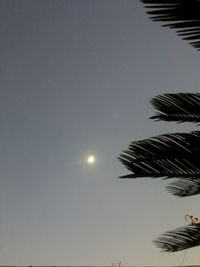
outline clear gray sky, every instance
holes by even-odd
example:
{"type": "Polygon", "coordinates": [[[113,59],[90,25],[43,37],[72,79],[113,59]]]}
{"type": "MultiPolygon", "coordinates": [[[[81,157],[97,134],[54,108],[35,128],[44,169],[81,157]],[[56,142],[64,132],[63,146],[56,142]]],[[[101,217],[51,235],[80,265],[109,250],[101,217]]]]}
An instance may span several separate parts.
{"type": "MultiPolygon", "coordinates": [[[[184,219],[185,213],[200,217],[199,202],[200,195],[179,200],[165,191],[166,182],[148,179],[132,180],[119,180],[118,176],[126,174],[126,170],[117,159],[122,150],[127,148],[129,142],[168,132],[194,130],[192,124],[178,125],[172,123],[154,122],[147,118],[154,113],[148,101],[155,95],[170,92],[199,92],[200,84],[200,53],[176,36],[174,32],[160,27],[160,23],[153,23],[145,13],[145,10],[139,0],[41,0],[0,0],[0,126],[0,265],[110,265],[119,261],[124,265],[180,265],[184,252],[172,254],[162,254],[151,241],[167,230],[173,229],[186,223],[184,219]],[[85,160],[90,153],[96,156],[96,163],[90,167],[85,160]]],[[[200,247],[188,250],[183,264],[199,264],[200,247]]]]}

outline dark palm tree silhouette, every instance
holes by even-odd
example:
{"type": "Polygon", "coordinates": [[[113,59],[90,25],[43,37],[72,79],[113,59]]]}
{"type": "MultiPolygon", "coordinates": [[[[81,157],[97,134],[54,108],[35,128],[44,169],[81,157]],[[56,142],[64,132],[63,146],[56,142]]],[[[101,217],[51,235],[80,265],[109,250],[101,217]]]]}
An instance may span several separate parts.
{"type": "Polygon", "coordinates": [[[199,50],[200,48],[200,17],[199,13],[200,7],[200,1],[198,0],[145,0],[141,0],[145,5],[148,10],[147,12],[150,16],[152,20],[156,21],[160,21],[165,23],[163,26],[169,27],[175,29],[178,35],[182,36],[183,39],[188,40],[191,45],[199,50]]]}
{"type": "MultiPolygon", "coordinates": [[[[119,178],[131,178],[133,179],[142,177],[161,178],[179,178],[174,182],[170,183],[167,187],[167,190],[177,197],[183,197],[195,195],[200,193],[200,131],[196,131],[189,133],[177,133],[161,135],[142,140],[132,142],[129,146],[118,158],[122,163],[131,173],[119,178]]],[[[198,50],[200,50],[200,1],[196,0],[141,0],[147,9],[147,12],[153,21],[157,21],[164,22],[164,26],[172,28],[184,39],[189,41],[190,44],[198,50]]],[[[155,120],[174,121],[179,123],[186,122],[200,123],[200,93],[179,93],[177,94],[167,94],[158,96],[152,99],[151,103],[156,110],[156,114],[150,118],[155,120]]],[[[172,252],[178,251],[200,245],[200,224],[192,224],[164,233],[153,243],[164,251],[172,252]]]]}

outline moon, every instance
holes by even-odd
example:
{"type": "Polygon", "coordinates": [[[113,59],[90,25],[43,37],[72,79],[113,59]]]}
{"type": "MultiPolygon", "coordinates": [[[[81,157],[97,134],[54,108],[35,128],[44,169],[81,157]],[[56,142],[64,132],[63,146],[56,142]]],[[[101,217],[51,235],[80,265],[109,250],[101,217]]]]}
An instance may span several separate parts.
{"type": "Polygon", "coordinates": [[[87,159],[88,164],[92,165],[93,164],[95,163],[95,157],[93,155],[89,155],[87,159]]]}

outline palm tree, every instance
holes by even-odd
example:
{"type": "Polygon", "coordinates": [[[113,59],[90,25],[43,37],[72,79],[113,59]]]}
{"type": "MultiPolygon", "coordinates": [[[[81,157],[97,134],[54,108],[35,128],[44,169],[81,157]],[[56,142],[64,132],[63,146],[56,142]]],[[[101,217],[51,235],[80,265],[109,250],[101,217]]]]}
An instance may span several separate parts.
{"type": "Polygon", "coordinates": [[[189,0],[191,1],[185,0],[141,0],[145,5],[148,10],[147,12],[150,16],[153,21],[160,21],[166,23],[162,26],[169,27],[175,29],[178,35],[182,36],[183,39],[188,40],[191,45],[199,50],[200,48],[200,17],[199,13],[200,9],[200,0],[189,0]]]}
{"type": "MultiPolygon", "coordinates": [[[[167,187],[167,190],[176,196],[180,197],[191,196],[200,193],[200,131],[196,131],[189,133],[177,133],[161,135],[142,140],[131,142],[128,148],[118,157],[122,164],[132,173],[119,177],[123,179],[128,178],[134,179],[142,177],[161,178],[179,178],[174,182],[170,183],[167,187]]],[[[200,1],[196,0],[141,0],[147,9],[147,12],[153,21],[158,21],[166,23],[162,26],[173,28],[183,39],[188,40],[190,44],[198,50],[200,50],[200,1]]],[[[200,123],[200,93],[179,93],[177,94],[166,94],[158,96],[152,99],[151,103],[156,110],[156,114],[150,119],[168,121],[200,123]]],[[[172,252],[178,251],[200,245],[200,224],[191,224],[165,233],[153,242],[164,251],[172,252]]]]}

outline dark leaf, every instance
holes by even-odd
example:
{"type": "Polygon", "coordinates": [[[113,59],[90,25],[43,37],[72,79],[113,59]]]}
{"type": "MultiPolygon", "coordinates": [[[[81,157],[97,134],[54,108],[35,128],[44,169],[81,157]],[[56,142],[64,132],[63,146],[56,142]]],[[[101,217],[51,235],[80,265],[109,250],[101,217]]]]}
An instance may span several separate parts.
{"type": "Polygon", "coordinates": [[[171,183],[167,186],[167,190],[174,195],[180,197],[184,197],[199,194],[200,192],[200,179],[194,178],[186,178],[184,179],[180,179],[172,183],[171,183]]]}
{"type": "Polygon", "coordinates": [[[186,122],[192,122],[199,123],[200,121],[200,94],[198,93],[178,93],[176,94],[169,94],[159,95],[151,100],[151,103],[156,110],[158,111],[155,115],[151,117],[152,119],[169,121],[186,122]]]}
{"type": "Polygon", "coordinates": [[[144,3],[148,13],[153,21],[157,21],[164,22],[164,26],[175,29],[178,35],[182,36],[182,38],[190,41],[191,40],[190,44],[194,47],[200,50],[200,1],[196,0],[140,0],[144,3]]]}
{"type": "MultiPolygon", "coordinates": [[[[167,134],[158,136],[143,140],[132,142],[129,146],[128,150],[124,151],[119,157],[119,159],[123,164],[130,172],[132,173],[119,178],[132,178],[147,177],[158,178],[156,177],[165,178],[181,178],[181,187],[184,188],[184,180],[185,178],[185,188],[188,186],[189,180],[188,178],[199,179],[200,177],[200,132],[198,131],[188,133],[179,133],[167,134]]],[[[171,185],[168,190],[177,195],[184,196],[183,192],[178,190],[174,191],[175,186],[171,185]]],[[[192,189],[189,193],[192,194],[192,189]]]]}
{"type": "Polygon", "coordinates": [[[183,227],[181,227],[171,231],[168,231],[162,235],[158,239],[154,241],[157,247],[161,248],[162,251],[167,252],[174,252],[179,251],[190,248],[200,245],[200,225],[198,224],[191,224],[191,225],[183,227]]]}

